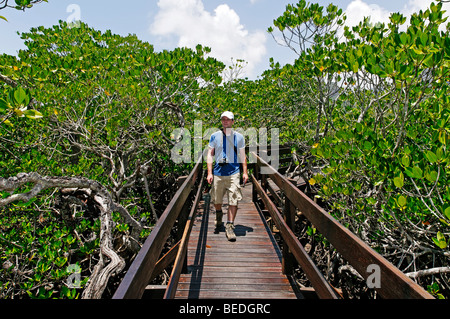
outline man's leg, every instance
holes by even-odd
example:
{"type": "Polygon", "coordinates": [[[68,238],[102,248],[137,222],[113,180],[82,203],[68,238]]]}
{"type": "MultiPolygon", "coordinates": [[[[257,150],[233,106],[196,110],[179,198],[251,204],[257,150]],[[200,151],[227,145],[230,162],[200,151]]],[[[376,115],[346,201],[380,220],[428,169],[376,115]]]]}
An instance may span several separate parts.
{"type": "Polygon", "coordinates": [[[215,204],[214,207],[215,207],[216,215],[215,225],[217,229],[223,225],[222,218],[223,217],[222,204],[215,204]]]}
{"type": "Polygon", "coordinates": [[[226,227],[226,235],[229,241],[234,241],[236,240],[236,236],[234,231],[235,227],[234,225],[234,221],[236,217],[237,211],[237,206],[235,205],[230,205],[228,209],[228,219],[225,229],[226,227]]]}
{"type": "Polygon", "coordinates": [[[228,222],[234,223],[237,213],[237,209],[238,207],[234,205],[230,205],[228,211],[228,222]]]}
{"type": "Polygon", "coordinates": [[[222,208],[222,203],[225,192],[224,183],[221,177],[217,176],[214,176],[213,185],[211,191],[211,196],[214,203],[215,211],[216,215],[215,224],[216,228],[220,228],[223,224],[222,219],[223,215],[222,208]]]}
{"type": "Polygon", "coordinates": [[[234,231],[235,225],[234,227],[234,222],[237,214],[238,204],[239,201],[242,200],[242,195],[239,183],[239,174],[234,174],[236,175],[232,175],[230,188],[228,192],[228,199],[229,203],[228,212],[228,219],[226,227],[226,235],[229,241],[236,241],[236,236],[234,231]]]}

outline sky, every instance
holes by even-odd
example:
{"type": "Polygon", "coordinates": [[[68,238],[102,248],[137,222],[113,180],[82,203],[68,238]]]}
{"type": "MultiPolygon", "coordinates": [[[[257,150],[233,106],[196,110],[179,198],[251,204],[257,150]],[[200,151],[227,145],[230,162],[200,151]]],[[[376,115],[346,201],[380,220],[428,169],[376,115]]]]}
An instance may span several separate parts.
{"type": "MultiPolygon", "coordinates": [[[[199,43],[212,49],[211,55],[229,66],[232,60],[243,59],[248,63],[244,70],[244,76],[254,80],[269,68],[271,57],[282,64],[292,63],[297,55],[289,49],[276,43],[267,30],[272,25],[274,20],[283,14],[287,4],[295,4],[296,0],[134,0],[130,1],[116,0],[48,0],[48,3],[41,3],[24,12],[7,8],[0,11],[0,15],[7,18],[8,22],[0,19],[0,54],[17,55],[18,50],[26,48],[17,32],[27,32],[33,27],[41,26],[50,27],[60,20],[68,21],[81,20],[93,28],[101,31],[110,30],[114,33],[122,35],[135,34],[140,40],[151,43],[156,51],[171,50],[177,47],[186,47],[195,48],[199,43]]],[[[310,0],[311,3],[318,3],[326,7],[331,2],[346,11],[348,25],[355,25],[365,17],[370,16],[372,22],[387,22],[391,12],[400,12],[407,16],[414,12],[428,8],[432,0],[310,0]]],[[[450,3],[446,3],[445,8],[450,13],[450,3]]]]}

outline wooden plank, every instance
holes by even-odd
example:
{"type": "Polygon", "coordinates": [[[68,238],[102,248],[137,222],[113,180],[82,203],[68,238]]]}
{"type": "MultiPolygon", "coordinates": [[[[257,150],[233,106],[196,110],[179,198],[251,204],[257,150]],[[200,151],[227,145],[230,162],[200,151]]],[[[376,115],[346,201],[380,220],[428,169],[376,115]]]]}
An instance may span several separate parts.
{"type": "Polygon", "coordinates": [[[289,282],[270,282],[252,283],[248,283],[244,284],[239,282],[225,282],[224,280],[220,282],[208,282],[201,280],[203,281],[197,281],[185,283],[179,283],[178,289],[179,289],[181,295],[183,290],[196,291],[215,291],[218,296],[221,294],[229,292],[266,292],[283,293],[287,293],[291,294],[291,300],[292,298],[292,292],[289,288],[289,282]]]}
{"type": "MultiPolygon", "coordinates": [[[[216,261],[202,260],[201,263],[204,267],[228,267],[229,269],[233,267],[237,267],[239,268],[246,267],[246,265],[244,261],[224,260],[222,260],[224,259],[216,261]]],[[[252,263],[251,264],[254,270],[255,269],[265,267],[269,267],[275,268],[279,266],[281,264],[278,262],[251,262],[249,259],[248,263],[252,263]]]]}
{"type": "MultiPolygon", "coordinates": [[[[239,253],[244,254],[256,254],[260,255],[267,254],[273,255],[273,250],[269,247],[267,247],[265,243],[258,245],[254,245],[250,248],[247,246],[237,246],[229,247],[224,244],[220,243],[215,247],[221,249],[215,249],[211,246],[208,253],[212,255],[216,254],[223,255],[239,253]]],[[[195,253],[195,249],[189,249],[187,253],[191,254],[195,253]]]]}
{"type": "Polygon", "coordinates": [[[201,273],[201,275],[218,276],[223,272],[227,274],[227,276],[248,276],[248,274],[252,274],[253,277],[265,277],[278,276],[285,277],[282,273],[280,266],[278,265],[274,267],[265,267],[257,269],[251,269],[248,267],[233,267],[213,266],[205,267],[197,265],[189,265],[189,275],[201,273]]]}
{"type": "MultiPolygon", "coordinates": [[[[216,231],[214,224],[215,217],[214,212],[205,215],[200,210],[193,226],[189,244],[187,261],[188,267],[188,274],[181,274],[175,298],[257,298],[276,299],[297,298],[287,277],[282,273],[281,262],[281,252],[263,219],[259,214],[254,204],[250,202],[251,198],[251,187],[246,186],[243,190],[244,201],[240,202],[235,225],[235,230],[237,238],[236,242],[230,242],[226,239],[224,227],[216,231]]],[[[226,222],[226,203],[224,204],[224,219],[226,222]]]]}
{"type": "MultiPolygon", "coordinates": [[[[267,285],[276,284],[285,284],[290,282],[287,278],[280,277],[278,273],[275,277],[266,277],[266,276],[259,278],[255,278],[247,276],[235,277],[231,277],[224,273],[221,277],[217,276],[218,275],[208,277],[202,276],[202,283],[212,283],[219,282],[223,284],[232,284],[239,283],[248,285],[257,284],[269,284],[267,285]]],[[[192,281],[190,277],[184,277],[182,281],[180,278],[180,283],[186,284],[190,284],[192,281]]]]}
{"type": "MultiPolygon", "coordinates": [[[[220,260],[232,258],[236,261],[240,260],[244,261],[251,260],[252,262],[257,261],[266,261],[271,260],[274,262],[280,262],[279,256],[274,256],[272,252],[268,251],[264,251],[263,253],[257,252],[248,252],[244,253],[239,250],[229,251],[225,250],[222,253],[213,251],[209,252],[207,256],[208,260],[220,260]],[[242,256],[236,256],[237,254],[242,256]]],[[[191,256],[187,259],[192,260],[195,258],[191,256]]]]}
{"type": "MultiPolygon", "coordinates": [[[[208,261],[214,262],[217,261],[222,262],[226,262],[259,263],[273,263],[278,264],[280,261],[279,257],[273,254],[256,255],[244,254],[233,252],[235,253],[223,254],[207,254],[204,260],[205,262],[208,261]]],[[[195,263],[195,256],[188,256],[188,260],[195,263]]]]}
{"type": "Polygon", "coordinates": [[[267,291],[263,292],[259,291],[222,291],[219,293],[214,290],[180,290],[177,294],[177,298],[200,299],[292,299],[292,292],[276,291],[267,291]]]}

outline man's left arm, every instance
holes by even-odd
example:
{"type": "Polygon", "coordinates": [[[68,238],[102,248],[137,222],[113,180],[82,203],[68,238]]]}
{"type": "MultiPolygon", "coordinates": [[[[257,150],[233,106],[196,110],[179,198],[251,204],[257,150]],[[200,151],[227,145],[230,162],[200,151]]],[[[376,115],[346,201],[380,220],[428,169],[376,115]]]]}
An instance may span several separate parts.
{"type": "Polygon", "coordinates": [[[247,160],[245,152],[245,145],[244,147],[239,149],[241,162],[242,162],[243,174],[243,181],[244,185],[247,183],[248,179],[247,160]]]}

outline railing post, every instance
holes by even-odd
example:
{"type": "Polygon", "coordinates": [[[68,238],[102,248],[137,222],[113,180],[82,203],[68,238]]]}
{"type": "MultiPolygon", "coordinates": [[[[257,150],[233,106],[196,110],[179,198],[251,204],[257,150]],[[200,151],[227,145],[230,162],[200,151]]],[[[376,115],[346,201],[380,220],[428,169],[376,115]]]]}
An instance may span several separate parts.
{"type": "MultiPolygon", "coordinates": [[[[296,264],[295,259],[288,246],[286,242],[283,240],[282,257],[282,268],[283,274],[288,275],[292,275],[296,264]]],[[[295,230],[295,216],[296,208],[290,200],[285,196],[283,215],[285,221],[288,227],[294,232],[295,230]]]]}
{"type": "MultiPolygon", "coordinates": [[[[258,163],[256,162],[254,165],[254,173],[253,171],[255,178],[255,183],[257,183],[259,178],[260,172],[260,168],[258,163]]],[[[257,202],[258,197],[258,193],[257,193],[255,185],[253,185],[252,188],[252,200],[254,203],[257,202]]]]}
{"type": "MultiPolygon", "coordinates": [[[[267,193],[267,183],[268,183],[267,179],[267,175],[262,173],[263,171],[262,167],[260,165],[259,170],[260,176],[257,177],[261,179],[261,185],[263,190],[267,193]]],[[[267,146],[266,145],[265,149],[260,147],[260,152],[264,153],[265,155],[266,153],[265,158],[269,157],[268,156],[267,146]]]]}
{"type": "Polygon", "coordinates": [[[266,194],[268,189],[267,186],[268,181],[267,179],[267,175],[263,174],[261,174],[261,185],[265,193],[266,191],[266,194]]]}
{"type": "Polygon", "coordinates": [[[192,190],[188,197],[187,202],[184,204],[179,216],[177,220],[177,232],[175,237],[175,241],[177,242],[182,238],[185,226],[188,218],[189,210],[189,202],[192,196],[192,190]]]}
{"type": "MultiPolygon", "coordinates": [[[[181,241],[183,236],[184,232],[189,216],[189,212],[190,212],[188,203],[186,203],[183,207],[182,211],[178,220],[176,241],[181,241]]],[[[187,261],[185,258],[182,268],[182,272],[185,273],[187,272],[187,261]]],[[[188,201],[191,201],[190,200],[193,195],[191,194],[195,191],[193,189],[188,197],[188,201]]]]}

